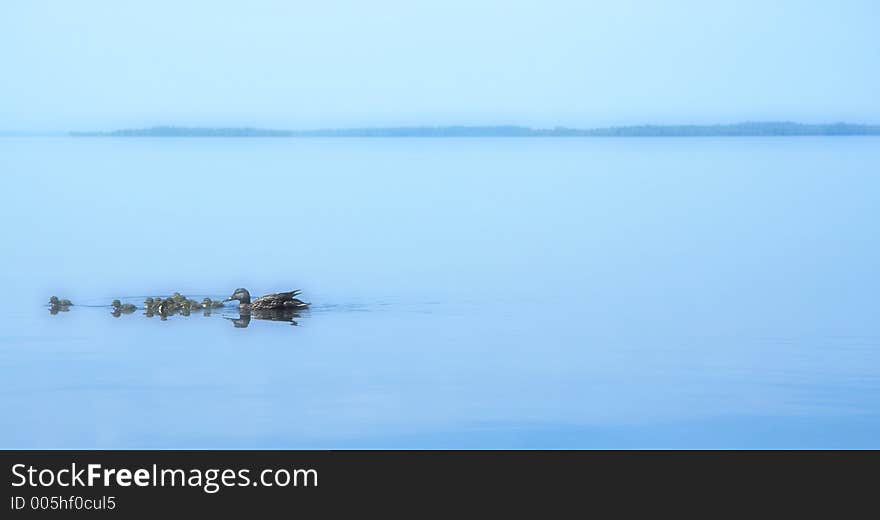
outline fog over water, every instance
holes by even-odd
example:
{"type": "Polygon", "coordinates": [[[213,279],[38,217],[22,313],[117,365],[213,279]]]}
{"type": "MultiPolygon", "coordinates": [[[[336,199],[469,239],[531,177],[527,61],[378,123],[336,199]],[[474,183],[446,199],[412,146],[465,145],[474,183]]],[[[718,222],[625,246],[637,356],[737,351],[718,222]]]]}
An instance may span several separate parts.
{"type": "Polygon", "coordinates": [[[880,187],[880,139],[859,138],[599,139],[130,139],[0,138],[0,160],[5,190],[0,312],[0,414],[15,421],[0,433],[3,448],[153,448],[528,447],[878,447],[880,379],[876,221],[880,187]],[[301,288],[312,307],[292,323],[253,319],[243,328],[233,305],[206,316],[145,317],[142,310],[113,318],[108,307],[113,297],[142,306],[143,297],[179,291],[189,296],[226,297],[238,286],[257,294],[301,288]],[[54,294],[74,301],[69,311],[51,315],[44,303],[54,294]]]}

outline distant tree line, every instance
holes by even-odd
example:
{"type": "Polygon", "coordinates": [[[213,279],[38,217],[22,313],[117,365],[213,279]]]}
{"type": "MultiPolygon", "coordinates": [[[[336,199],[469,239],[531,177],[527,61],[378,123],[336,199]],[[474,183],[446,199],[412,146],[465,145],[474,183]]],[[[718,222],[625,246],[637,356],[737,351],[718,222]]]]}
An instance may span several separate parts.
{"type": "Polygon", "coordinates": [[[262,129],[246,127],[232,127],[226,128],[196,127],[158,126],[140,129],[125,129],[106,132],[71,132],[71,136],[80,137],[290,137],[292,132],[281,130],[262,129]]]}
{"type": "Polygon", "coordinates": [[[278,130],[241,127],[222,128],[161,126],[139,129],[127,129],[105,132],[71,132],[71,136],[84,137],[740,137],[763,136],[837,136],[880,135],[880,125],[868,125],[844,123],[822,124],[804,124],[792,122],[746,122],[734,124],[714,125],[649,125],[610,127],[587,129],[560,127],[542,129],[511,125],[499,126],[437,126],[350,128],[307,130],[278,130]]]}

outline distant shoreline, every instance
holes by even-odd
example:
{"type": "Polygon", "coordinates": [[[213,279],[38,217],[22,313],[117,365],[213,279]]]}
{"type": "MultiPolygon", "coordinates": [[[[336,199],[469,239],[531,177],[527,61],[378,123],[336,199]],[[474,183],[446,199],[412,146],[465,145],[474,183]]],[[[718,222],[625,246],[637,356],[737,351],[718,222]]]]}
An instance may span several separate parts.
{"type": "Polygon", "coordinates": [[[296,138],[317,137],[549,137],[761,137],[784,136],[851,136],[880,135],[880,125],[870,125],[846,123],[820,124],[805,124],[790,122],[745,122],[745,123],[711,125],[647,125],[592,128],[585,129],[564,127],[536,128],[521,126],[436,126],[380,127],[298,130],[281,130],[246,127],[188,127],[160,126],[137,129],[125,129],[110,131],[74,131],[66,134],[73,137],[278,137],[296,138]]]}

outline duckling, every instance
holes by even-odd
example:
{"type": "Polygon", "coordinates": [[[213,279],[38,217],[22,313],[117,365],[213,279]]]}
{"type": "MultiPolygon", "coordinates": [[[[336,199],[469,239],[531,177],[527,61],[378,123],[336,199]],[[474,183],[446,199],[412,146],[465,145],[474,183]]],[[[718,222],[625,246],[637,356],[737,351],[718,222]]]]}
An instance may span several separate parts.
{"type": "Polygon", "coordinates": [[[113,308],[114,312],[118,312],[128,314],[133,313],[137,309],[135,305],[127,303],[123,305],[118,299],[114,299],[111,304],[113,308]]]}
{"type": "Polygon", "coordinates": [[[55,315],[61,312],[69,312],[69,308],[72,304],[70,300],[64,299],[60,299],[56,296],[52,296],[49,301],[49,308],[50,314],[55,315]]]}
{"type": "Polygon", "coordinates": [[[226,301],[238,300],[240,309],[266,310],[279,309],[303,309],[308,308],[309,304],[294,297],[301,293],[300,289],[288,292],[270,294],[262,296],[251,302],[251,298],[249,292],[243,288],[238,288],[233,293],[226,301]]]}
{"type": "Polygon", "coordinates": [[[160,301],[161,301],[161,297],[153,298],[149,297],[145,299],[144,304],[145,315],[148,317],[152,317],[156,313],[157,307],[160,301]]]}
{"type": "Polygon", "coordinates": [[[168,316],[172,314],[177,310],[177,306],[172,298],[168,298],[166,299],[161,299],[156,306],[156,310],[160,316],[164,319],[168,316]]]}
{"type": "Polygon", "coordinates": [[[181,311],[186,311],[185,315],[189,315],[190,311],[195,310],[201,309],[201,305],[197,302],[193,300],[188,299],[184,299],[178,306],[181,311]]]}
{"type": "Polygon", "coordinates": [[[213,308],[220,308],[225,306],[224,301],[214,300],[206,296],[201,303],[202,307],[206,309],[213,308]]]}
{"type": "Polygon", "coordinates": [[[73,305],[71,301],[67,299],[60,299],[56,296],[52,296],[49,300],[49,305],[51,306],[64,307],[68,307],[73,305]]]}

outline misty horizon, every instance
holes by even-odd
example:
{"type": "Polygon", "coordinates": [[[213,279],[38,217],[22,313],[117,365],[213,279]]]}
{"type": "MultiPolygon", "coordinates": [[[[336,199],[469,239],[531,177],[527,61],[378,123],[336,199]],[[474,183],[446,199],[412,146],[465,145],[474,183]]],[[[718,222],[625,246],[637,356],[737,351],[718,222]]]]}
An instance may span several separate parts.
{"type": "Polygon", "coordinates": [[[0,55],[4,64],[4,80],[0,85],[0,128],[7,132],[50,132],[177,125],[209,127],[238,126],[294,129],[515,124],[538,128],[558,126],[588,128],[650,124],[710,124],[745,121],[779,121],[880,123],[880,42],[875,34],[880,12],[870,0],[853,0],[831,3],[787,0],[770,4],[753,0],[705,3],[694,0],[665,1],[504,3],[492,0],[407,3],[400,0],[382,0],[368,4],[342,1],[312,4],[257,0],[245,6],[235,2],[115,2],[87,0],[80,2],[4,2],[0,7],[0,55]]]}
{"type": "Polygon", "coordinates": [[[32,130],[0,129],[0,136],[12,137],[17,136],[64,136],[95,137],[128,136],[165,131],[178,131],[184,134],[210,131],[219,132],[254,132],[269,136],[274,133],[280,136],[318,136],[322,134],[335,134],[355,136],[362,133],[375,132],[421,132],[442,131],[461,132],[476,131],[518,132],[552,136],[553,133],[576,133],[603,136],[610,132],[649,130],[687,129],[700,133],[717,130],[757,127],[762,128],[777,127],[800,129],[800,133],[771,133],[767,135],[880,135],[880,125],[862,122],[842,121],[813,122],[767,120],[763,121],[745,121],[702,124],[689,123],[669,124],[646,123],[595,127],[555,125],[540,127],[517,124],[482,124],[472,125],[462,124],[442,125],[428,124],[397,126],[378,125],[305,128],[269,128],[252,125],[225,125],[213,126],[160,124],[156,125],[108,129],[76,129],[72,130],[42,129],[32,130]]]}

